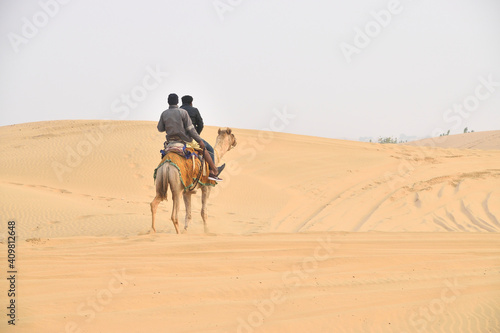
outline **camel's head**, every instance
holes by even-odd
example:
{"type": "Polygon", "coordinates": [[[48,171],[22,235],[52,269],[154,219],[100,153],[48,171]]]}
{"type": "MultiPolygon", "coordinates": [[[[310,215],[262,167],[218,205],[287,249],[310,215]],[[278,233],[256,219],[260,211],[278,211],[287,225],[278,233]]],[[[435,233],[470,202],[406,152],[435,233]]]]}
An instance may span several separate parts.
{"type": "Polygon", "coordinates": [[[218,132],[218,136],[216,142],[219,142],[219,140],[227,140],[229,144],[229,146],[228,150],[230,150],[235,147],[237,143],[234,134],[232,134],[232,130],[229,128],[219,128],[218,132]]]}

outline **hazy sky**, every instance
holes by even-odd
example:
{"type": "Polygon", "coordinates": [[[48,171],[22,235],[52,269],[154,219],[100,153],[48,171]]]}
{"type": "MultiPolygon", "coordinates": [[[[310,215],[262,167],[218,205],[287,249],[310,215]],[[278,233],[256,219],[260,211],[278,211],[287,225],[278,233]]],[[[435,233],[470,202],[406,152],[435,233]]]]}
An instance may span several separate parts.
{"type": "Polygon", "coordinates": [[[466,126],[476,131],[500,129],[500,0],[432,0],[371,1],[223,0],[136,1],[122,0],[2,0],[0,6],[0,108],[1,112],[0,125],[55,119],[100,119],[157,120],[166,106],[166,97],[171,92],[192,95],[207,125],[273,130],[334,138],[350,138],[409,135],[423,137],[450,130],[459,134],[466,126]]]}

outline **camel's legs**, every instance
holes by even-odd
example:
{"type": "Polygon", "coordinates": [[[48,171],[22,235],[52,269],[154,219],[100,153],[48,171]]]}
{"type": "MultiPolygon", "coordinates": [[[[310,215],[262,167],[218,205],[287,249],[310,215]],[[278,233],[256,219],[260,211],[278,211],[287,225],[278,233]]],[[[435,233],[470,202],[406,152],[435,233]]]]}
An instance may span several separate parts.
{"type": "Polygon", "coordinates": [[[187,230],[190,223],[192,219],[191,210],[191,197],[192,193],[190,192],[184,192],[183,195],[185,206],[186,213],[185,220],[185,225],[184,229],[187,230]]]}
{"type": "Polygon", "coordinates": [[[150,203],[152,215],[152,228],[154,232],[156,232],[155,227],[155,217],[158,205],[162,200],[158,197],[160,196],[156,196],[152,202],[150,203]]]}
{"type": "Polygon", "coordinates": [[[207,223],[208,217],[207,206],[208,200],[210,193],[210,187],[208,186],[203,186],[201,187],[202,191],[202,202],[201,215],[203,220],[205,233],[209,232],[207,223]]]}
{"type": "Polygon", "coordinates": [[[177,233],[178,234],[180,233],[179,228],[178,220],[178,216],[182,192],[180,191],[176,192],[172,191],[173,201],[173,208],[171,218],[172,220],[177,233]]]}

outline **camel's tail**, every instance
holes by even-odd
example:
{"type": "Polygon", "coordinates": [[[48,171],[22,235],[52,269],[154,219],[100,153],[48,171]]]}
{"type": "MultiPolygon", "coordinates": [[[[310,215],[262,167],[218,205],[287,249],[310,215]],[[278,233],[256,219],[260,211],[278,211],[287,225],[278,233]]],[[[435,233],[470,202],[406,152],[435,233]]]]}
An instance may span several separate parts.
{"type": "Polygon", "coordinates": [[[158,168],[156,176],[156,188],[157,196],[158,196],[163,200],[167,200],[168,180],[168,173],[169,165],[170,164],[166,163],[159,168],[158,168]]]}

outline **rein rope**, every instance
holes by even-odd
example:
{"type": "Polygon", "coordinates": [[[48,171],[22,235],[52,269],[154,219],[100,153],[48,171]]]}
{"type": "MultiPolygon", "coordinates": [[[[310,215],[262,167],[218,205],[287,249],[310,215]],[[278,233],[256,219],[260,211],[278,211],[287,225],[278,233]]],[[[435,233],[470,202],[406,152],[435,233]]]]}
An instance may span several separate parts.
{"type": "Polygon", "coordinates": [[[200,155],[202,156],[198,155],[201,163],[200,164],[200,168],[197,176],[195,180],[194,181],[194,187],[189,191],[194,191],[196,188],[198,184],[200,178],[202,174],[203,167],[205,160],[204,162],[204,157],[205,149],[204,149],[202,154],[200,155]]]}

